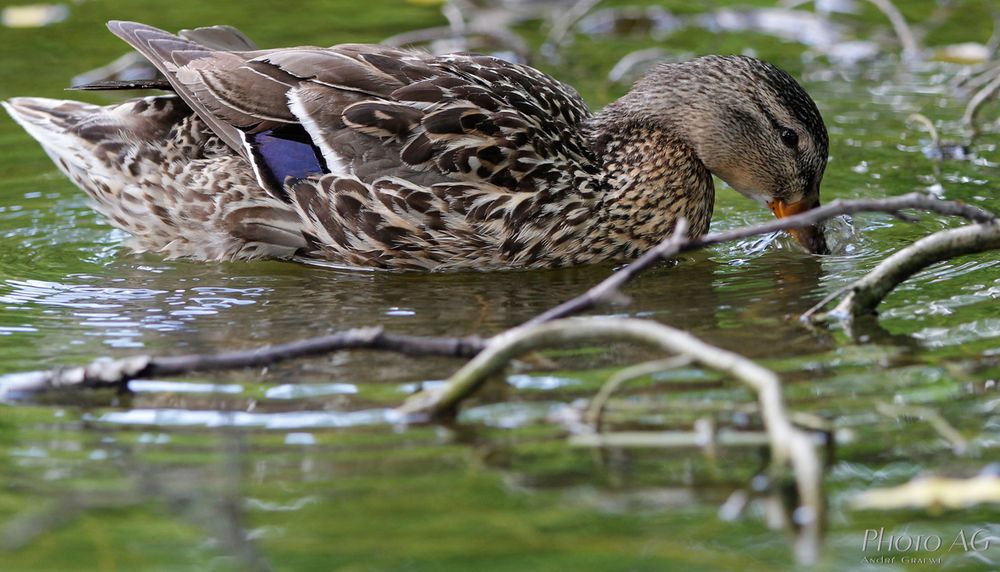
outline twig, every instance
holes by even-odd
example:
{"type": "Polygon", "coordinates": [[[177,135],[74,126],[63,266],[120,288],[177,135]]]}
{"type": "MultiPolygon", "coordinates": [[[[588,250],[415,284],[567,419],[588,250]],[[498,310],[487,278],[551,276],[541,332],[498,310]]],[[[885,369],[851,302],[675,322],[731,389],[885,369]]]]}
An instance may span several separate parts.
{"type": "Polygon", "coordinates": [[[669,358],[646,362],[622,369],[617,372],[608,379],[591,401],[586,415],[586,419],[596,432],[600,432],[605,408],[608,401],[613,393],[624,383],[660,372],[686,366],[691,363],[691,358],[687,356],[676,356],[669,358]]]}
{"type": "Polygon", "coordinates": [[[689,241],[686,236],[688,226],[686,219],[680,218],[676,223],[674,231],[670,236],[648,251],[635,261],[588,290],[583,294],[572,299],[536,316],[523,325],[535,325],[576,314],[594,307],[618,293],[621,287],[632,280],[639,274],[655,264],[665,257],[671,256],[680,252],[683,245],[689,241]]]}
{"type": "Polygon", "coordinates": [[[592,9],[601,0],[577,0],[571,7],[554,20],[545,41],[539,51],[551,60],[556,59],[561,48],[572,27],[592,9]]]}
{"type": "Polygon", "coordinates": [[[911,29],[902,14],[894,4],[889,0],[867,0],[872,4],[876,6],[887,18],[900,41],[902,46],[902,55],[904,60],[913,61],[918,61],[920,58],[920,50],[919,45],[911,29]]]}
{"type": "Polygon", "coordinates": [[[70,85],[88,84],[93,82],[121,77],[126,70],[140,69],[147,73],[135,74],[128,74],[133,79],[139,79],[135,76],[142,76],[145,80],[156,76],[157,72],[145,57],[137,52],[133,51],[120,56],[106,65],[87,71],[72,78],[70,85]]]}
{"type": "Polygon", "coordinates": [[[386,350],[412,355],[430,355],[467,358],[476,355],[485,345],[479,337],[452,338],[412,336],[386,333],[380,328],[358,328],[319,337],[242,351],[162,357],[139,355],[116,360],[97,360],[86,365],[0,376],[0,401],[23,395],[54,389],[73,387],[120,387],[132,379],[173,376],[195,372],[267,366],[291,359],[323,355],[337,350],[352,349],[386,350]]]}
{"type": "Polygon", "coordinates": [[[634,51],[627,54],[620,59],[612,68],[609,72],[607,78],[612,82],[619,82],[624,80],[630,76],[635,69],[642,65],[664,59],[670,52],[663,48],[653,47],[634,51]]]}
{"type": "Polygon", "coordinates": [[[791,423],[781,392],[781,384],[776,374],[739,355],[710,345],[686,332],[651,321],[626,318],[589,318],[585,319],[559,320],[541,324],[516,327],[492,338],[482,352],[451,376],[443,387],[423,392],[410,398],[398,411],[407,415],[428,415],[434,418],[452,414],[461,401],[473,394],[493,375],[519,355],[546,347],[599,340],[606,343],[613,340],[630,341],[655,347],[669,354],[687,356],[703,366],[726,374],[750,387],[756,393],[770,445],[773,471],[791,464],[802,506],[798,512],[800,528],[799,540],[796,545],[796,553],[801,562],[813,562],[817,559],[825,508],[821,491],[822,475],[821,466],[809,435],[791,423]]]}
{"type": "MultiPolygon", "coordinates": [[[[920,59],[920,50],[918,41],[902,14],[890,0],[867,0],[886,16],[902,46],[902,53],[904,60],[915,61],[920,59]]],[[[792,0],[782,3],[786,9],[791,9],[810,2],[814,0],[792,0]]]]}
{"type": "Polygon", "coordinates": [[[986,44],[988,57],[986,58],[989,60],[993,60],[997,55],[999,49],[1000,51],[1000,11],[992,4],[990,4],[990,10],[993,26],[993,30],[989,39],[986,44]]]}
{"type": "Polygon", "coordinates": [[[840,287],[829,293],[818,302],[807,310],[800,316],[800,320],[807,322],[814,320],[814,315],[825,307],[834,300],[839,298],[846,293],[853,287],[853,283],[851,283],[840,287]]]}
{"type": "Polygon", "coordinates": [[[938,232],[921,239],[880,262],[873,270],[853,284],[848,293],[828,316],[849,320],[873,313],[880,302],[898,285],[921,270],[931,265],[951,258],[1000,248],[1000,223],[994,222],[969,225],[938,232]]]}
{"type": "Polygon", "coordinates": [[[931,121],[925,115],[918,113],[913,113],[908,116],[907,121],[918,123],[924,127],[930,135],[933,144],[935,148],[940,148],[940,138],[937,129],[931,121]]]}
{"type": "MultiPolygon", "coordinates": [[[[700,448],[706,446],[704,435],[698,432],[676,431],[624,431],[616,432],[572,435],[569,439],[570,446],[580,447],[661,448],[700,448]]],[[[770,442],[768,436],[765,432],[722,430],[713,434],[715,445],[726,447],[755,447],[768,446],[770,442]]]]}
{"type": "Polygon", "coordinates": [[[463,36],[466,32],[466,22],[461,5],[453,1],[443,3],[441,10],[455,36],[463,36]]]}
{"type": "Polygon", "coordinates": [[[983,87],[1000,74],[1000,66],[994,61],[986,61],[988,62],[960,70],[952,84],[956,89],[977,90],[983,87]]]}
{"type": "Polygon", "coordinates": [[[883,199],[836,200],[826,205],[789,217],[754,226],[740,228],[718,233],[711,233],[695,239],[685,238],[685,232],[676,232],[681,228],[679,220],[674,233],[635,261],[584,293],[527,321],[524,325],[535,325],[576,314],[588,310],[609,299],[623,286],[663,258],[717,244],[725,243],[754,236],[809,226],[834,217],[862,212],[879,212],[897,215],[905,209],[916,209],[965,218],[977,222],[987,222],[995,220],[995,215],[985,210],[964,203],[942,200],[920,193],[910,193],[905,195],[883,199]]]}
{"type": "MultiPolygon", "coordinates": [[[[486,45],[499,47],[512,51],[519,57],[528,60],[531,52],[526,42],[517,34],[506,28],[485,29],[477,26],[469,26],[460,37],[466,42],[472,37],[479,37],[490,41],[486,45]]],[[[435,41],[452,39],[456,38],[455,29],[451,26],[440,26],[406,32],[394,35],[385,39],[380,43],[396,47],[403,47],[435,41]]]]}
{"type": "Polygon", "coordinates": [[[944,439],[950,443],[954,452],[960,455],[965,453],[968,449],[968,443],[964,436],[938,412],[928,407],[905,405],[893,405],[879,401],[876,405],[876,410],[883,415],[895,418],[904,417],[912,417],[926,422],[944,439]]]}
{"type": "Polygon", "coordinates": [[[449,25],[426,28],[400,33],[383,39],[380,43],[388,46],[397,47],[402,47],[437,40],[452,38],[454,37],[455,31],[453,27],[449,25]]]}
{"type": "Polygon", "coordinates": [[[981,108],[984,104],[1000,90],[1000,73],[998,73],[987,85],[975,93],[967,105],[961,121],[972,131],[972,137],[975,138],[981,133],[976,119],[981,108]]]}

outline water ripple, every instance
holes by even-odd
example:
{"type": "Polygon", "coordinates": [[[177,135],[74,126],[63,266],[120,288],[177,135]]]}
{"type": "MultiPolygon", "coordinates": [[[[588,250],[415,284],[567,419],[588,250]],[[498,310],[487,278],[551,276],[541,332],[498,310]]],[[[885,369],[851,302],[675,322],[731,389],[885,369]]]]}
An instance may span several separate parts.
{"type": "Polygon", "coordinates": [[[347,412],[317,411],[266,413],[212,411],[205,410],[161,409],[134,409],[126,411],[109,412],[99,415],[85,415],[84,419],[92,422],[119,425],[142,426],[179,427],[201,426],[211,428],[229,427],[240,428],[258,428],[280,430],[315,428],[340,428],[366,425],[389,424],[397,424],[403,421],[403,415],[392,409],[373,409],[347,412]]]}
{"type": "Polygon", "coordinates": [[[1000,319],[985,319],[964,323],[956,326],[946,327],[930,327],[922,329],[914,333],[913,337],[922,341],[925,346],[936,348],[960,345],[975,341],[1000,337],[1000,319]]]}
{"type": "MultiPolygon", "coordinates": [[[[142,331],[170,332],[180,330],[199,317],[216,315],[223,311],[238,307],[256,304],[268,288],[258,287],[241,288],[205,286],[171,290],[147,288],[129,288],[79,283],[95,278],[87,275],[71,275],[66,278],[81,282],[6,279],[0,286],[0,303],[9,311],[39,309],[46,320],[70,321],[80,336],[96,335],[104,338],[105,343],[113,347],[143,347],[142,331]]],[[[38,325],[29,322],[14,326],[0,326],[0,336],[39,331],[38,325]]],[[[79,342],[79,338],[68,343],[79,342]]]]}

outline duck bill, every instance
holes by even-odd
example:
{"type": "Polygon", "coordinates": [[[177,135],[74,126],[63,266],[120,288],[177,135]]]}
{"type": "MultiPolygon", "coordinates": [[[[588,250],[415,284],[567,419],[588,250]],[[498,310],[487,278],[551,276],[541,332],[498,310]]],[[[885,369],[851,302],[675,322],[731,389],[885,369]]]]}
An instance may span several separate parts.
{"type": "MultiPolygon", "coordinates": [[[[829,254],[824,234],[818,225],[811,225],[801,228],[791,229],[787,231],[804,247],[810,252],[816,254],[829,254]]],[[[769,203],[769,207],[776,217],[780,219],[792,216],[818,207],[820,203],[817,196],[816,200],[804,199],[797,202],[789,203],[779,200],[774,200],[769,203]]]]}

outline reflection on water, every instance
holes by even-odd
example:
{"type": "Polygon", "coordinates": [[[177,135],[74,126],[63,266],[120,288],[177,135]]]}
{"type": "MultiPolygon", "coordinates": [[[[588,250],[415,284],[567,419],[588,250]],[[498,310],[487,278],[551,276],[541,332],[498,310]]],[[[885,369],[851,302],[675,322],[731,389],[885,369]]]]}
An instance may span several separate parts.
{"type": "Polygon", "coordinates": [[[129,383],[129,391],[137,393],[229,393],[240,393],[244,390],[242,386],[235,384],[217,384],[182,382],[147,380],[134,380],[129,383]]]}
{"type": "MultiPolygon", "coordinates": [[[[195,287],[170,291],[139,288],[104,287],[73,283],[63,283],[35,280],[6,280],[0,291],[0,302],[9,311],[40,309],[37,313],[42,317],[57,316],[61,319],[68,319],[75,325],[80,336],[100,336],[108,346],[119,348],[143,348],[143,330],[170,332],[182,330],[199,317],[216,315],[234,307],[253,304],[267,289],[261,288],[195,287]]],[[[75,282],[100,281],[102,277],[69,275],[67,279],[75,282]]],[[[82,344],[83,339],[70,339],[69,344],[82,344]]],[[[34,325],[19,326],[37,331],[34,325]]]]}
{"type": "Polygon", "coordinates": [[[137,408],[119,412],[109,412],[93,418],[85,417],[85,421],[133,426],[150,426],[173,427],[200,426],[208,428],[233,427],[275,429],[279,430],[292,429],[351,427],[373,424],[397,423],[402,421],[401,416],[391,410],[367,410],[351,412],[300,412],[278,413],[253,413],[239,412],[172,410],[165,409],[151,410],[137,408]]]}

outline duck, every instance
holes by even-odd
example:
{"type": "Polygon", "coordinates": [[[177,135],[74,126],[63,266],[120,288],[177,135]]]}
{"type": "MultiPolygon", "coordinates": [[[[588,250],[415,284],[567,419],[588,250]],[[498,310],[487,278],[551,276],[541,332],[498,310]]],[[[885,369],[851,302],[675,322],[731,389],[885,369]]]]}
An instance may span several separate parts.
{"type": "MultiPolygon", "coordinates": [[[[69,100],[21,97],[2,102],[8,113],[36,139],[62,172],[87,194],[94,209],[132,237],[127,244],[136,251],[208,261],[300,258],[357,268],[424,271],[450,271],[554,268],[607,262],[627,263],[669,236],[683,217],[691,239],[708,232],[715,196],[713,175],[782,218],[817,207],[828,154],[828,132],[815,102],[792,76],[766,61],[739,55],[712,55],[656,65],[621,98],[593,113],[575,89],[532,67],[481,54],[435,54],[367,44],[260,49],[239,30],[225,25],[172,33],[138,22],[110,21],[108,28],[157,67],[162,79],[127,82],[97,82],[82,89],[158,89],[157,93],[105,106],[69,100]]],[[[796,230],[794,236],[811,253],[827,252],[820,228],[796,230]]]]}

